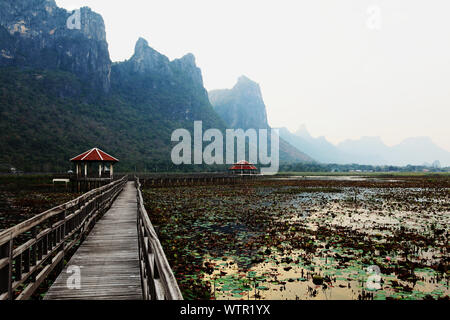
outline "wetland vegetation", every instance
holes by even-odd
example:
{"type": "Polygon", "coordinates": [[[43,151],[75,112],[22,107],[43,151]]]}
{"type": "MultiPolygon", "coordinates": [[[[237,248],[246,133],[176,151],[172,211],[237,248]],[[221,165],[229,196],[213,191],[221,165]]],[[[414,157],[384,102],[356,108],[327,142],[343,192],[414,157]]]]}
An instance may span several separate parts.
{"type": "Polygon", "coordinates": [[[17,224],[27,220],[34,216],[78,197],[80,194],[71,193],[64,185],[53,186],[52,181],[53,177],[50,175],[0,175],[0,230],[9,228],[17,224]]]}
{"type": "Polygon", "coordinates": [[[446,176],[398,176],[394,178],[360,179],[288,179],[272,178],[239,185],[156,188],[144,189],[146,206],[152,222],[158,227],[162,244],[186,299],[440,299],[449,299],[449,262],[450,178],[446,176]],[[376,287],[369,285],[375,279],[376,287]]]}
{"type": "MultiPolygon", "coordinates": [[[[152,223],[158,228],[162,244],[185,299],[431,299],[449,299],[449,268],[450,176],[446,175],[345,176],[337,175],[331,177],[302,174],[303,175],[273,177],[236,185],[147,188],[142,191],[152,223]],[[376,290],[367,285],[372,278],[380,287],[376,290]]],[[[33,216],[79,196],[69,192],[63,186],[53,187],[50,176],[0,176],[0,229],[6,229],[33,216]]]]}

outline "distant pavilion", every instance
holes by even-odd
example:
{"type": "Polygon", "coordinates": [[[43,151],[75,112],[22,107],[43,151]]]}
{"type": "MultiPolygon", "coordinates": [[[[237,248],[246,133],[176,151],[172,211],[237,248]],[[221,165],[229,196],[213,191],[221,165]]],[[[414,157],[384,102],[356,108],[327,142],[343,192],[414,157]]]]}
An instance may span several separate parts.
{"type": "Polygon", "coordinates": [[[241,175],[254,175],[258,174],[258,170],[257,167],[250,163],[244,160],[242,160],[233,165],[229,170],[232,174],[241,175]]]}

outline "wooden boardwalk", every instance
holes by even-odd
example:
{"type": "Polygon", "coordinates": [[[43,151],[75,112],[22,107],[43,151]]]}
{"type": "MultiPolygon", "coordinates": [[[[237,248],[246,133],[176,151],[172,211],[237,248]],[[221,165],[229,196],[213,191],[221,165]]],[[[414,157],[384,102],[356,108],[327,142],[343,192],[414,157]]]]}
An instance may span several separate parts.
{"type": "Polygon", "coordinates": [[[122,192],[102,219],[98,221],[93,229],[84,242],[71,259],[45,296],[45,300],[138,300],[142,299],[141,279],[139,263],[138,238],[136,220],[137,222],[137,191],[133,182],[128,182],[122,192]],[[68,280],[73,274],[69,272],[74,267],[81,267],[80,289],[70,289],[67,284],[68,280]]]}

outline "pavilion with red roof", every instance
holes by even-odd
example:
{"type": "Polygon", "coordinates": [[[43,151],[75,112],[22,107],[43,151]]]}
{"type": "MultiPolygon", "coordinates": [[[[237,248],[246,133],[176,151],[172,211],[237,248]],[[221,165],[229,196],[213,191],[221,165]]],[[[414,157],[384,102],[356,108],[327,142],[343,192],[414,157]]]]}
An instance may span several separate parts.
{"type": "Polygon", "coordinates": [[[233,165],[229,170],[234,174],[246,175],[247,174],[253,175],[258,173],[258,171],[257,167],[250,163],[244,160],[242,160],[233,165]]]}
{"type": "Polygon", "coordinates": [[[96,177],[97,179],[97,174],[92,174],[89,176],[88,168],[94,166],[98,165],[98,178],[102,179],[106,178],[109,179],[113,179],[114,172],[113,169],[114,164],[119,162],[119,160],[103,151],[97,148],[93,148],[69,160],[75,164],[76,168],[76,172],[77,178],[83,178],[96,177]]]}

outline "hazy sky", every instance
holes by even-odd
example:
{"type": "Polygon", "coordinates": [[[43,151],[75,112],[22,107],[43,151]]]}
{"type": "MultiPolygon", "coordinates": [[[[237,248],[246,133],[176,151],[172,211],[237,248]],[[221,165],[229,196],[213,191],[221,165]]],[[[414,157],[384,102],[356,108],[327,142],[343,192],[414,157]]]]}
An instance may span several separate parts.
{"type": "Polygon", "coordinates": [[[429,136],[440,146],[450,151],[450,0],[270,0],[126,0],[56,0],[59,6],[70,9],[88,6],[104,17],[112,61],[126,60],[132,55],[136,40],[141,36],[148,40],[149,45],[172,59],[178,58],[189,52],[193,53],[203,74],[207,90],[232,87],[239,76],[244,74],[260,84],[267,107],[270,124],[275,127],[285,126],[294,131],[305,123],[313,136],[325,136],[332,142],[336,143],[346,139],[364,136],[381,136],[385,143],[392,145],[408,137],[429,136]]]}

